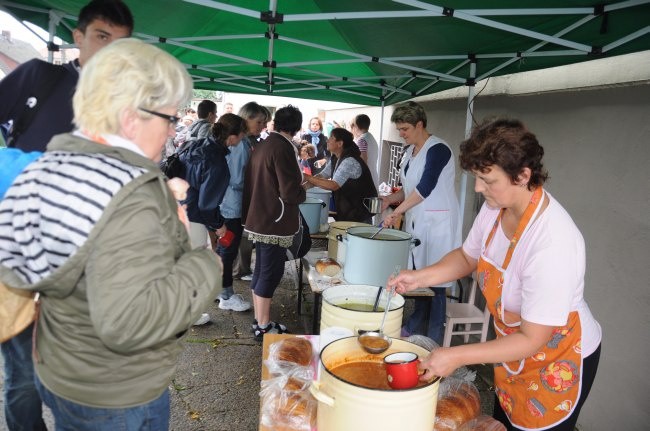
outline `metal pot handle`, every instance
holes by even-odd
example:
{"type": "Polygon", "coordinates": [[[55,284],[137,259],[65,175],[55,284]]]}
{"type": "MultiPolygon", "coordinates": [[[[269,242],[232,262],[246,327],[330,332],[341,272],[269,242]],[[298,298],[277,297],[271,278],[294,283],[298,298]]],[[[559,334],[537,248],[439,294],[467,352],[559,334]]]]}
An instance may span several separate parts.
{"type": "Polygon", "coordinates": [[[412,248],[419,246],[421,243],[422,242],[418,239],[416,238],[411,240],[411,244],[412,248]]]}
{"type": "Polygon", "coordinates": [[[347,237],[344,238],[342,234],[337,234],[336,237],[337,241],[341,242],[345,242],[347,239],[347,237]]]}
{"type": "Polygon", "coordinates": [[[321,391],[320,386],[320,381],[312,381],[312,382],[309,388],[310,393],[319,401],[331,407],[334,406],[335,399],[321,391]]]}
{"type": "Polygon", "coordinates": [[[372,212],[368,205],[367,206],[366,202],[370,202],[370,198],[363,198],[362,201],[363,204],[366,209],[370,212],[372,212]]]}

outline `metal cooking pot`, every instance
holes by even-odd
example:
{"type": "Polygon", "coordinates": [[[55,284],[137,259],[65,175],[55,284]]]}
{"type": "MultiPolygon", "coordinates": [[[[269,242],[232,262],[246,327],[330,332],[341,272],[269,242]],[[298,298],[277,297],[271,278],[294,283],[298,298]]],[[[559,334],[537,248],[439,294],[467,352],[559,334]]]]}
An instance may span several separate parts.
{"type": "Polygon", "coordinates": [[[343,242],[346,246],[344,265],[344,279],[351,284],[367,284],[377,286],[385,286],[388,277],[393,273],[397,265],[402,269],[407,269],[409,253],[412,248],[420,244],[419,239],[413,239],[412,235],[406,232],[393,229],[384,229],[373,238],[369,238],[381,228],[375,227],[351,227],[346,230],[347,235],[345,239],[341,236],[339,240],[343,242]]]}
{"type": "Polygon", "coordinates": [[[371,226],[370,224],[351,221],[338,221],[329,223],[328,244],[328,257],[335,259],[340,263],[344,265],[345,251],[345,245],[337,239],[338,234],[345,238],[346,234],[346,230],[351,227],[360,226],[371,226]]]}
{"type": "MultiPolygon", "coordinates": [[[[320,214],[320,219],[319,224],[324,225],[328,223],[329,211],[330,200],[332,192],[318,187],[312,187],[305,192],[307,197],[315,198],[321,200],[325,204],[322,208],[320,214]]],[[[313,233],[321,231],[319,230],[314,231],[310,231],[313,233]]]]}
{"type": "Polygon", "coordinates": [[[368,361],[381,361],[385,355],[396,352],[414,352],[422,359],[428,356],[428,351],[412,343],[398,339],[393,339],[391,347],[383,355],[370,355],[361,349],[355,336],[334,341],[323,348],[320,355],[321,369],[319,381],[313,381],[310,391],[318,401],[317,418],[317,431],[336,431],[345,430],[366,431],[389,430],[432,431],[437,403],[439,379],[435,379],[424,386],[403,390],[370,389],[350,383],[332,374],[331,370],[337,366],[347,362],[368,361]]]}
{"type": "Polygon", "coordinates": [[[320,230],[321,210],[325,205],[325,203],[319,199],[307,197],[305,201],[299,205],[299,209],[305,219],[309,228],[310,233],[318,233],[320,230]]]}
{"type": "MultiPolygon", "coordinates": [[[[351,330],[355,335],[369,331],[378,331],[388,299],[387,291],[383,288],[378,304],[381,311],[360,311],[343,308],[348,304],[365,305],[372,308],[377,297],[378,287],[367,285],[339,285],[326,288],[322,293],[322,307],[320,325],[320,333],[330,327],[341,327],[351,330]]],[[[400,337],[405,299],[397,293],[390,302],[390,308],[384,326],[384,333],[391,337],[400,337]]]]}

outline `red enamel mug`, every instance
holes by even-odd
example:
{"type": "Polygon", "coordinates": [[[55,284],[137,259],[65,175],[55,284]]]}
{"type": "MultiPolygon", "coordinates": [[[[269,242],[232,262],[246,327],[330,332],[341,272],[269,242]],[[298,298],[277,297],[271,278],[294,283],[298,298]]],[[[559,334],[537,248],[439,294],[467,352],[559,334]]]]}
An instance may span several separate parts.
{"type": "Polygon", "coordinates": [[[384,357],[384,362],[387,373],[388,383],[391,388],[396,389],[409,389],[415,387],[419,381],[420,373],[418,368],[420,361],[417,354],[410,352],[395,352],[384,357]]]}
{"type": "Polygon", "coordinates": [[[227,229],[223,236],[218,239],[218,243],[222,246],[227,248],[228,247],[229,247],[233,240],[235,235],[232,231],[228,230],[227,229]]]}

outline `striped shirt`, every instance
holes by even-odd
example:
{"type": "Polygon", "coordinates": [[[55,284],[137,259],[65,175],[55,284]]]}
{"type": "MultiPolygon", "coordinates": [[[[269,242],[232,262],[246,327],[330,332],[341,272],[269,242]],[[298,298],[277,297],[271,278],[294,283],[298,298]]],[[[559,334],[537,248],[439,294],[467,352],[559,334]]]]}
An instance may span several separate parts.
{"type": "Polygon", "coordinates": [[[58,151],[47,153],[30,165],[18,176],[0,204],[0,264],[13,270],[25,283],[34,284],[51,275],[84,245],[93,228],[102,216],[106,207],[117,193],[127,184],[148,171],[102,154],[95,154],[58,151]]]}

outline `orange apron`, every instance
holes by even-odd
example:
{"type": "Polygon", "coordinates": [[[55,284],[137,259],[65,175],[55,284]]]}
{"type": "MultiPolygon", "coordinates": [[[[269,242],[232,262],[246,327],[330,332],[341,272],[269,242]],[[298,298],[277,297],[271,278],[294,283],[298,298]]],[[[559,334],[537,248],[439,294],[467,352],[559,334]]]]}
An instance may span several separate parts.
{"type": "MultiPolygon", "coordinates": [[[[581,383],[580,375],[582,367],[581,342],[581,326],[577,311],[571,311],[566,326],[556,328],[548,342],[533,356],[517,361],[495,364],[494,377],[496,392],[500,405],[514,426],[528,430],[541,430],[559,424],[571,414],[580,395],[581,383]]],[[[528,206],[512,238],[505,259],[501,266],[490,260],[485,253],[489,246],[500,223],[504,209],[501,210],[487,239],[477,266],[478,281],[494,320],[497,338],[516,332],[521,324],[521,317],[517,314],[505,310],[502,301],[503,290],[509,288],[504,283],[504,277],[518,242],[526,232],[541,209],[545,194],[540,186],[534,193],[528,206]]]]}

